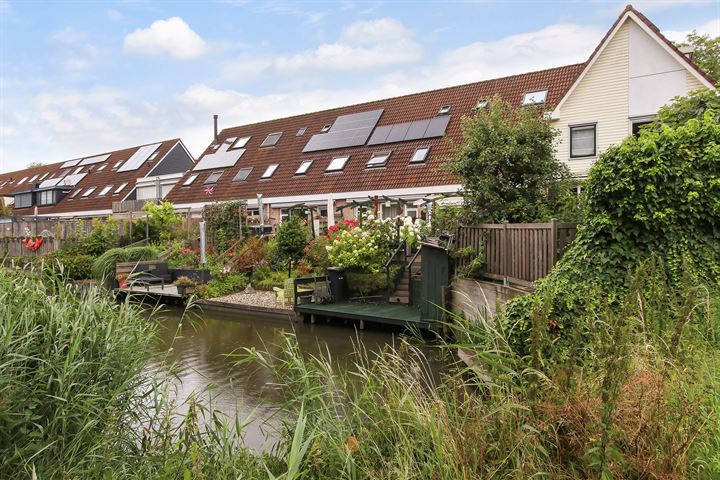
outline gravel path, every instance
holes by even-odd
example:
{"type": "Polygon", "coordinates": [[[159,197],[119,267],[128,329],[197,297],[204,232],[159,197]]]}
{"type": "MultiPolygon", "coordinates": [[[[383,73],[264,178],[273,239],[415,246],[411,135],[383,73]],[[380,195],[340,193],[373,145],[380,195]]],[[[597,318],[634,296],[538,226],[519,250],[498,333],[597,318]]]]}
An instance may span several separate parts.
{"type": "Polygon", "coordinates": [[[260,307],[284,309],[291,311],[292,307],[289,302],[284,305],[278,300],[277,303],[274,299],[274,293],[269,291],[257,291],[254,293],[249,294],[240,292],[221,297],[213,298],[212,300],[230,303],[256,306],[260,307]]]}

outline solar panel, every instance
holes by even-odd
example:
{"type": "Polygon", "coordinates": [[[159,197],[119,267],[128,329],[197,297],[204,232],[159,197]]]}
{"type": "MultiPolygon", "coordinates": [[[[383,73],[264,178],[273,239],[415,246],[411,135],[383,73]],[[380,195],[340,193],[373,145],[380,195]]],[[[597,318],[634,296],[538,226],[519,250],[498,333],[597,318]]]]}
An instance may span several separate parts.
{"type": "Polygon", "coordinates": [[[449,123],[451,117],[449,115],[431,119],[423,138],[429,138],[443,136],[449,123]]]}
{"type": "Polygon", "coordinates": [[[372,135],[372,136],[368,142],[369,145],[381,144],[386,142],[387,137],[392,129],[392,125],[385,126],[381,126],[376,128],[372,135]]]}
{"type": "Polygon", "coordinates": [[[145,161],[149,158],[151,154],[157,150],[161,143],[154,144],[140,147],[116,172],[133,171],[139,169],[145,161]]]}
{"type": "Polygon", "coordinates": [[[211,169],[233,167],[246,151],[242,148],[229,150],[233,143],[229,144],[224,143],[223,146],[213,153],[204,155],[198,162],[193,169],[194,171],[198,171],[211,169]]]}
{"type": "Polygon", "coordinates": [[[450,115],[444,115],[439,117],[411,122],[377,127],[368,142],[368,145],[374,145],[436,137],[443,136],[445,133],[451,117],[450,115]]]}
{"type": "Polygon", "coordinates": [[[67,161],[60,166],[60,168],[66,168],[73,167],[79,164],[81,160],[82,159],[77,159],[73,160],[67,161]]]}
{"type": "Polygon", "coordinates": [[[338,116],[327,133],[320,133],[312,136],[304,148],[303,152],[315,151],[364,145],[383,113],[383,109],[376,110],[352,114],[338,116]]]}
{"type": "Polygon", "coordinates": [[[79,165],[89,165],[97,163],[101,163],[107,160],[110,156],[110,154],[104,154],[106,155],[102,155],[91,157],[89,157],[84,159],[79,162],[79,165]]]}
{"type": "Polygon", "coordinates": [[[56,186],[62,180],[64,179],[60,178],[50,178],[52,179],[45,180],[41,182],[38,188],[42,189],[56,186]]]}
{"type": "Polygon", "coordinates": [[[402,124],[397,124],[393,126],[391,131],[387,138],[386,143],[400,142],[405,140],[405,137],[412,123],[404,123],[402,124]]]}
{"type": "Polygon", "coordinates": [[[61,181],[57,184],[61,185],[66,186],[74,186],[82,180],[87,174],[86,173],[82,173],[80,174],[68,175],[61,179],[61,181]]]}
{"type": "Polygon", "coordinates": [[[405,137],[405,141],[424,138],[425,133],[431,121],[432,120],[427,120],[412,122],[412,123],[405,137]]]}

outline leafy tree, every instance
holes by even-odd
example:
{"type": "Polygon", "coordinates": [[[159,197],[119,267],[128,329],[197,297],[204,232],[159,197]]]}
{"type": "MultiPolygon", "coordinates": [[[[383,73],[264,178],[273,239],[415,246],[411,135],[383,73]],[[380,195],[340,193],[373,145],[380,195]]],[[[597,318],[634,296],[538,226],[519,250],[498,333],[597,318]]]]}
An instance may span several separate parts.
{"type": "Polygon", "coordinates": [[[35,161],[28,163],[26,168],[33,168],[40,167],[45,165],[45,163],[38,161],[35,161]]]}
{"type": "Polygon", "coordinates": [[[497,96],[489,102],[489,108],[462,120],[464,143],[458,150],[448,166],[450,171],[460,176],[465,190],[465,203],[468,214],[474,221],[489,222],[525,222],[549,219],[556,209],[558,201],[570,191],[570,175],[567,167],[556,160],[553,142],[558,133],[535,107],[517,110],[497,96]]]}
{"type": "Polygon", "coordinates": [[[0,197],[0,216],[8,216],[12,215],[12,208],[9,206],[5,204],[4,200],[0,197]]]}
{"type": "Polygon", "coordinates": [[[172,238],[174,229],[181,223],[181,217],[175,213],[172,203],[162,201],[156,204],[149,202],[144,205],[143,209],[147,214],[146,218],[137,220],[134,224],[133,229],[133,240],[136,241],[145,238],[147,229],[150,240],[154,241],[167,242],[172,238]]]}
{"type": "Polygon", "coordinates": [[[274,237],[276,244],[277,255],[281,261],[288,261],[288,271],[290,272],[292,268],[292,264],[304,255],[304,250],[308,242],[310,233],[308,227],[303,223],[301,215],[292,215],[288,220],[282,223],[274,237]]]}
{"type": "Polygon", "coordinates": [[[695,30],[686,36],[686,41],[676,44],[680,47],[693,46],[695,49],[692,55],[693,62],[709,75],[716,82],[720,80],[720,36],[714,38],[707,35],[699,35],[695,30]]]}

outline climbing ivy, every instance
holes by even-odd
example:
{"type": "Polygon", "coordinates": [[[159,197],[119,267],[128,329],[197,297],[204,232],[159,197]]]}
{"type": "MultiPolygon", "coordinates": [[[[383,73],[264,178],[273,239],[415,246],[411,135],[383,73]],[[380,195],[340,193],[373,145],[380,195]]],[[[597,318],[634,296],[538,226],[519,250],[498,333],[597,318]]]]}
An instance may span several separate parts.
{"type": "Polygon", "coordinates": [[[560,262],[546,278],[540,281],[534,293],[509,302],[501,319],[504,325],[513,329],[513,347],[523,353],[533,353],[533,323],[537,329],[540,317],[552,340],[552,354],[562,360],[568,353],[568,346],[578,338],[572,328],[579,319],[600,310],[600,305],[615,304],[627,291],[628,279],[641,263],[651,257],[656,257],[664,267],[670,284],[679,283],[683,272],[688,271],[697,279],[717,286],[720,281],[720,125],[718,121],[720,102],[717,93],[704,91],[692,94],[660,112],[658,121],[605,152],[591,170],[586,185],[587,217],[579,228],[576,240],[560,262]]]}

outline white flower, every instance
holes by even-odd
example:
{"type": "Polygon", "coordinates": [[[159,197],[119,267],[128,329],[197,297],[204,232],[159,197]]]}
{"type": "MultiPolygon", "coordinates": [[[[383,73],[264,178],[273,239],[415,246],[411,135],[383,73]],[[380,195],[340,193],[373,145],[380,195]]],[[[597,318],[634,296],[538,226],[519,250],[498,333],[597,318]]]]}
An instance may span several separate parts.
{"type": "Polygon", "coordinates": [[[372,221],[375,220],[375,216],[371,214],[372,215],[368,215],[367,218],[368,221],[372,221]]]}

